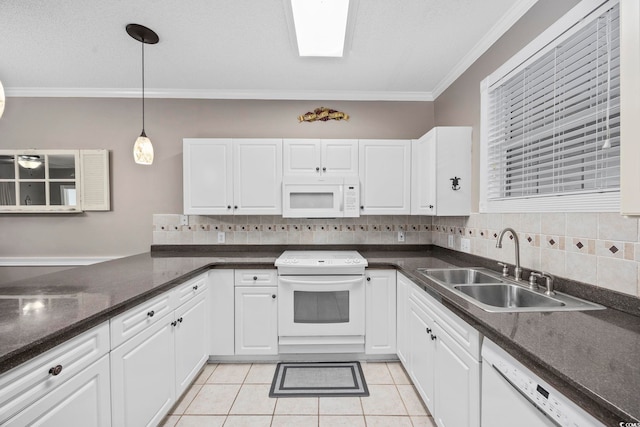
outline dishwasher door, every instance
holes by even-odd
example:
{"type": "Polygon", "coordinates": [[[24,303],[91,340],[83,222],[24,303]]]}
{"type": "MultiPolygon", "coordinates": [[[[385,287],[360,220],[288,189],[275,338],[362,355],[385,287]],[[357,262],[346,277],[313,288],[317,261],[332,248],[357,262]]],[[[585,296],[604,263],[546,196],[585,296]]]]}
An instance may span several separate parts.
{"type": "Polygon", "coordinates": [[[550,426],[573,427],[605,427],[600,422],[539,377],[504,350],[485,337],[482,348],[482,385],[481,408],[481,427],[543,427],[550,426]]]}
{"type": "Polygon", "coordinates": [[[503,377],[493,365],[483,360],[482,373],[482,392],[481,427],[540,427],[557,425],[551,421],[503,377]]]}

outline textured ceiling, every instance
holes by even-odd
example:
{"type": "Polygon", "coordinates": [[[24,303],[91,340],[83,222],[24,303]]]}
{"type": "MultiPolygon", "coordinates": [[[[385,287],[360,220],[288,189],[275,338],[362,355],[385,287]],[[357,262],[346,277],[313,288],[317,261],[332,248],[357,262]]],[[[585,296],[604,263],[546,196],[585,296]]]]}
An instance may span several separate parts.
{"type": "Polygon", "coordinates": [[[288,0],[111,0],[105,1],[83,0],[0,0],[0,76],[9,96],[137,96],[140,89],[140,44],[126,34],[125,25],[138,22],[158,32],[160,43],[145,46],[146,85],[148,96],[211,98],[376,99],[431,99],[438,94],[536,1],[533,0],[357,0],[345,58],[298,58],[290,22],[288,0]]]}

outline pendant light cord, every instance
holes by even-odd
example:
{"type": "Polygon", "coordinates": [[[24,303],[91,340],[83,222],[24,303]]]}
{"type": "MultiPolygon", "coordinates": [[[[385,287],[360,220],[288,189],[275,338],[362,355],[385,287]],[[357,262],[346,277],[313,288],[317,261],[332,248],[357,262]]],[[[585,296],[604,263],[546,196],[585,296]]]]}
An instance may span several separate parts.
{"type": "Polygon", "coordinates": [[[143,37],[143,40],[141,41],[142,49],[142,120],[143,124],[142,129],[142,136],[146,136],[145,131],[145,79],[144,72],[145,68],[144,55],[144,46],[145,42],[143,37]]]}

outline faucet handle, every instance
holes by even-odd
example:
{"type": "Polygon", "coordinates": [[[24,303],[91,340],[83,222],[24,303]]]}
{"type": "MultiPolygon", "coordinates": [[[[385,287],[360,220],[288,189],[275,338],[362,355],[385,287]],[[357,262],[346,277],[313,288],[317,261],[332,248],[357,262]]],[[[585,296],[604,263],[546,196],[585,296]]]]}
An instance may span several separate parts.
{"type": "Polygon", "coordinates": [[[503,277],[507,277],[508,275],[508,266],[506,263],[498,262],[497,264],[503,267],[502,270],[502,275],[503,277]]]}
{"type": "Polygon", "coordinates": [[[532,271],[529,276],[529,287],[533,289],[537,288],[538,286],[537,279],[543,277],[543,273],[532,271]]]}
{"type": "Polygon", "coordinates": [[[554,288],[554,277],[548,273],[546,272],[542,272],[540,277],[544,277],[546,280],[546,289],[545,294],[549,296],[551,296],[555,295],[554,288]]]}

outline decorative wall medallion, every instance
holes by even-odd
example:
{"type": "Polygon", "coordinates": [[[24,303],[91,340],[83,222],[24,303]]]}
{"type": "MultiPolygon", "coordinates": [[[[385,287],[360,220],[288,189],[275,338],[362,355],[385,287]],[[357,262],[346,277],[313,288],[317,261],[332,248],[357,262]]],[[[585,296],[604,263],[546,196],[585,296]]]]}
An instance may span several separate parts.
{"type": "Polygon", "coordinates": [[[299,122],[312,122],[316,121],[341,120],[349,120],[349,115],[339,111],[323,107],[319,107],[321,108],[317,108],[312,112],[308,112],[298,117],[299,122]]]}

